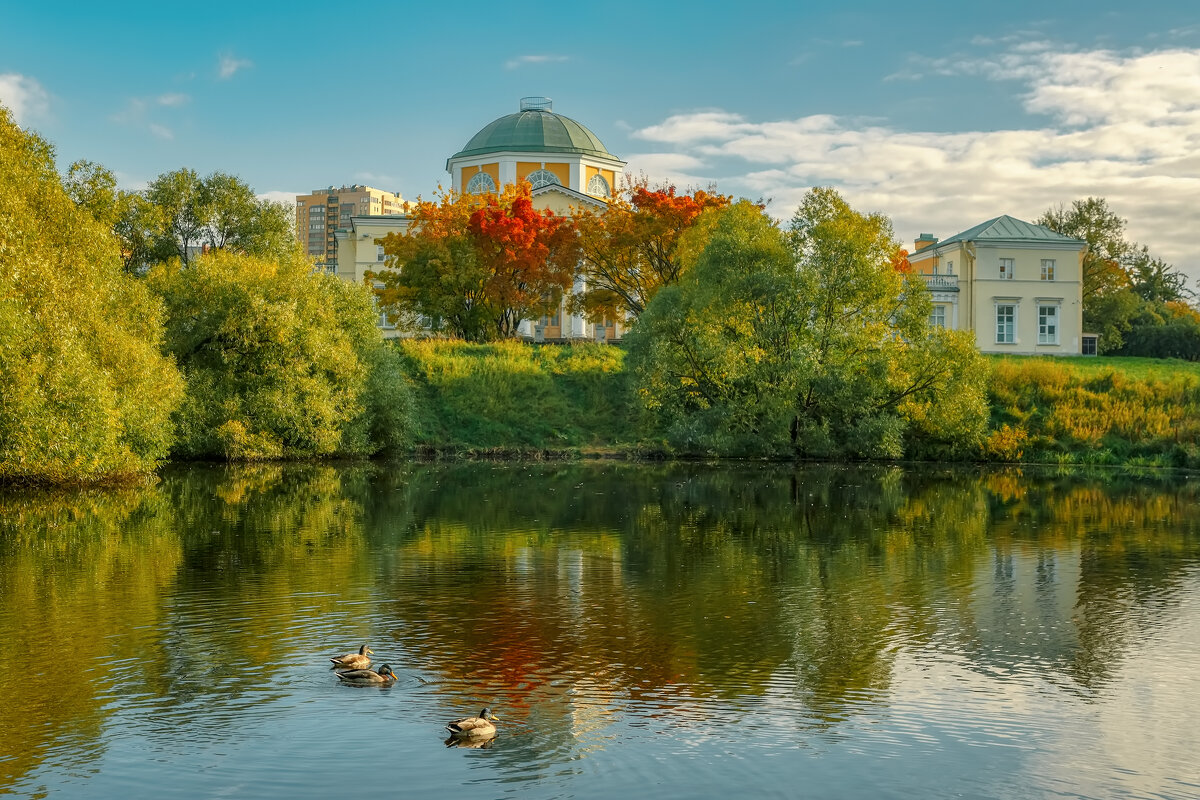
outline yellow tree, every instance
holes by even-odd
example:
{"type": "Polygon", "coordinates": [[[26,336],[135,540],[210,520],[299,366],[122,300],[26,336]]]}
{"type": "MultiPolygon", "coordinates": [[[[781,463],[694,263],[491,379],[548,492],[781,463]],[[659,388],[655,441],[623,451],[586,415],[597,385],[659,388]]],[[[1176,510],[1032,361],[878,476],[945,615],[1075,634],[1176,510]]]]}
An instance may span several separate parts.
{"type": "Polygon", "coordinates": [[[661,287],[677,284],[687,265],[678,252],[681,237],[693,226],[705,210],[728,207],[731,197],[704,190],[681,192],[672,184],[651,187],[647,179],[629,180],[623,192],[601,213],[584,210],[577,211],[573,219],[578,229],[582,259],[580,270],[588,288],[575,299],[576,307],[593,318],[638,316],[661,287]]]}

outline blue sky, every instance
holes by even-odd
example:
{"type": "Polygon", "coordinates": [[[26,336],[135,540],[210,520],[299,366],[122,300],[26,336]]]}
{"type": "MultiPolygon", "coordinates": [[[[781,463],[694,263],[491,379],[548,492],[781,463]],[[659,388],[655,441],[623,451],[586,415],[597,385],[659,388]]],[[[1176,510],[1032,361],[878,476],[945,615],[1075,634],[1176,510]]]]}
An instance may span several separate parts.
{"type": "Polygon", "coordinates": [[[0,101],[56,145],[61,166],[84,157],[111,167],[129,189],[179,166],[236,173],[261,193],[281,198],[331,184],[363,182],[411,196],[429,195],[445,177],[444,161],[491,119],[515,111],[522,95],[552,96],[556,111],[585,123],[637,173],[771,201],[770,212],[786,218],[809,186],[834,185],[859,209],[887,213],[904,242],[925,231],[944,237],[1001,213],[1032,219],[1052,204],[1099,195],[1129,221],[1129,235],[1197,278],[1200,273],[1196,231],[1200,206],[1200,9],[1192,2],[1074,2],[810,4],[801,2],[679,3],[207,3],[0,3],[0,101]]]}

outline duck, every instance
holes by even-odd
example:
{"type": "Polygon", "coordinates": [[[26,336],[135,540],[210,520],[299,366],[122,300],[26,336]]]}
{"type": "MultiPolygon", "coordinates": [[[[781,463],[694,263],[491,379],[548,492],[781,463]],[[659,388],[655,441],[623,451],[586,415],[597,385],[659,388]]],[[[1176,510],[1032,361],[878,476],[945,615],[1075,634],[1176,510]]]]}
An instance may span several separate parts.
{"type": "Polygon", "coordinates": [[[348,653],[330,659],[337,669],[363,669],[368,668],[371,664],[371,660],[369,656],[374,652],[364,643],[357,652],[348,653]]]}
{"type": "Polygon", "coordinates": [[[335,673],[344,683],[359,685],[389,684],[399,679],[389,665],[383,664],[378,670],[364,669],[341,671],[335,673]]]}
{"type": "Polygon", "coordinates": [[[461,738],[476,737],[481,738],[495,736],[496,728],[493,722],[500,720],[486,707],[481,710],[478,716],[464,718],[452,721],[446,725],[446,729],[452,738],[461,738]]]}

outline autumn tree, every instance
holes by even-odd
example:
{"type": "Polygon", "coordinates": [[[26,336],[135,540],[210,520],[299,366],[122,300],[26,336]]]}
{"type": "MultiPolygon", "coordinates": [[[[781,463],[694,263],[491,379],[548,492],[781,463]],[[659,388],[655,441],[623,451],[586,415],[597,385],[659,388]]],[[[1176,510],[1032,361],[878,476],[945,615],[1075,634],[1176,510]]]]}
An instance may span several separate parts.
{"type": "Polygon", "coordinates": [[[63,186],[77,205],[85,210],[114,233],[120,243],[122,260],[125,270],[132,274],[138,274],[153,260],[156,241],[163,226],[162,212],[141,193],[118,189],[115,174],[101,165],[87,160],[79,160],[70,165],[63,186]]]}
{"type": "Polygon", "coordinates": [[[678,249],[681,238],[706,210],[724,208],[730,204],[730,197],[703,190],[680,192],[672,183],[654,187],[644,178],[628,181],[625,189],[600,212],[583,209],[576,212],[574,219],[580,233],[581,264],[580,273],[586,284],[586,290],[573,298],[577,308],[592,317],[620,318],[640,315],[660,288],[678,283],[686,267],[686,259],[681,259],[678,249]]]}
{"type": "Polygon", "coordinates": [[[579,255],[577,237],[570,219],[533,208],[528,184],[507,187],[502,194],[485,196],[449,191],[433,201],[418,200],[407,234],[390,234],[382,240],[388,266],[370,277],[382,285],[377,291],[380,305],[396,322],[413,326],[419,316],[432,330],[476,342],[515,336],[522,321],[544,314],[559,305],[563,294],[571,285],[579,255]]]}

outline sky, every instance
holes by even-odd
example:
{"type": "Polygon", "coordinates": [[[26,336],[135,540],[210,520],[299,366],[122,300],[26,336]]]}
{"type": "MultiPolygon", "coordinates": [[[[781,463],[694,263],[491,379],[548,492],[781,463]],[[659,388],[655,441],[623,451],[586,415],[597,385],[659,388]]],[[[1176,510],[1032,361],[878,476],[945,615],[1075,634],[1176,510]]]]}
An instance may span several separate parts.
{"type": "Polygon", "coordinates": [[[1053,206],[1096,195],[1127,221],[1127,235],[1198,280],[1200,271],[1200,7],[1194,0],[1050,0],[985,3],[805,2],[408,3],[34,3],[0,0],[0,103],[54,144],[62,170],[77,158],[103,163],[129,190],[177,167],[236,174],[262,195],[287,200],[322,186],[360,183],[428,199],[447,178],[444,162],[489,121],[517,110],[521,96],[549,96],[556,111],[588,126],[637,175],[767,201],[769,213],[786,220],[811,186],[835,186],[857,210],[886,213],[904,244],[924,232],[945,238],[1001,213],[1032,221],[1053,206]]]}

